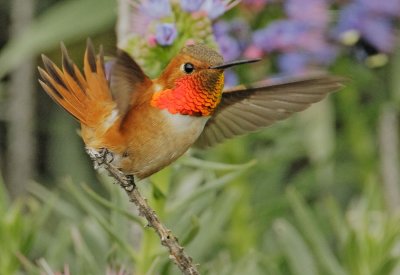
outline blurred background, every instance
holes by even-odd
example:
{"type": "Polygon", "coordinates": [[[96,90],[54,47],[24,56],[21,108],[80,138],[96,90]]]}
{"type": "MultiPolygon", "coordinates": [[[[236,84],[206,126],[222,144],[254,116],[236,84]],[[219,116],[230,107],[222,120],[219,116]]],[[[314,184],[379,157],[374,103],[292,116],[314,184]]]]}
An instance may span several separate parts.
{"type": "Polygon", "coordinates": [[[102,44],[110,57],[118,45],[129,51],[150,75],[156,76],[172,55],[188,40],[203,41],[219,49],[226,60],[263,57],[262,63],[227,72],[226,86],[261,80],[273,75],[297,75],[320,68],[350,78],[345,88],[307,110],[260,132],[232,140],[206,151],[192,150],[175,164],[161,171],[139,187],[159,215],[179,238],[204,274],[346,274],[369,275],[400,274],[400,191],[399,152],[400,53],[399,34],[400,0],[198,0],[194,1],[140,0],[0,0],[0,274],[179,274],[156,236],[135,214],[124,193],[108,178],[94,171],[78,134],[79,124],[47,97],[38,84],[36,66],[41,65],[40,54],[44,53],[59,64],[60,58],[59,42],[64,40],[73,60],[81,67],[86,38],[91,37],[96,47],[102,44]]]}

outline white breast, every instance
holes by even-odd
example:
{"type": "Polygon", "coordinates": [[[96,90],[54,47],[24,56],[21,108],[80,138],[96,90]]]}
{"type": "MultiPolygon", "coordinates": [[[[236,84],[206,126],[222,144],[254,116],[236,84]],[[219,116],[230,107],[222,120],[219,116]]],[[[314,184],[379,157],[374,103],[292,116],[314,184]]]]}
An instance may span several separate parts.
{"type": "Polygon", "coordinates": [[[168,122],[173,126],[173,130],[176,132],[184,133],[188,133],[188,135],[190,131],[194,135],[193,131],[198,132],[198,136],[202,132],[206,123],[210,117],[209,116],[205,117],[195,116],[176,114],[172,114],[167,111],[166,109],[162,110],[163,115],[166,117],[168,122]]]}

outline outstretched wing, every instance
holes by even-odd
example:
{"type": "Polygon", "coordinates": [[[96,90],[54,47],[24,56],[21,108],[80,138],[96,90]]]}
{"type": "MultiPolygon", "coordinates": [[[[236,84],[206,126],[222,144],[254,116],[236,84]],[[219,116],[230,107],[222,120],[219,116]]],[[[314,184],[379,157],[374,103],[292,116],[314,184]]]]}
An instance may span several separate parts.
{"type": "Polygon", "coordinates": [[[316,76],[299,79],[293,79],[282,82],[265,81],[249,87],[240,86],[224,91],[221,102],[213,115],[206,124],[202,133],[195,144],[196,147],[205,148],[219,143],[227,139],[255,131],[268,126],[277,121],[282,120],[288,117],[292,114],[303,110],[307,108],[313,103],[320,101],[328,94],[338,90],[343,84],[345,79],[341,77],[328,75],[318,75],[316,76]]]}

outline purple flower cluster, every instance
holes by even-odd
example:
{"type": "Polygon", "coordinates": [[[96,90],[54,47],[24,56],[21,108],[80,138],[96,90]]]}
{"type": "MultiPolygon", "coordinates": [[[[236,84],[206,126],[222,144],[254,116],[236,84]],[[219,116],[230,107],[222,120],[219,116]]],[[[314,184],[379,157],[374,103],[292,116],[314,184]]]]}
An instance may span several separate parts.
{"type": "Polygon", "coordinates": [[[365,40],[379,51],[387,53],[392,51],[395,43],[394,22],[396,18],[400,18],[400,0],[386,0],[382,1],[374,0],[354,0],[343,8],[340,13],[338,23],[334,31],[337,38],[345,42],[349,35],[347,34],[353,34],[359,36],[365,40]]]}
{"type": "Polygon", "coordinates": [[[195,12],[199,11],[202,6],[204,2],[204,0],[180,0],[180,4],[182,9],[187,12],[195,12]]]}
{"type": "Polygon", "coordinates": [[[148,16],[153,19],[161,19],[170,16],[172,13],[171,5],[169,1],[170,0],[146,0],[141,2],[140,11],[148,16]]]}
{"type": "Polygon", "coordinates": [[[253,39],[254,46],[266,53],[277,52],[281,53],[278,58],[278,64],[280,69],[284,72],[293,74],[297,73],[301,73],[311,67],[321,65],[326,65],[333,61],[336,55],[336,49],[329,43],[326,35],[329,22],[328,4],[326,0],[289,0],[285,2],[284,7],[288,18],[273,22],[263,29],[254,32],[253,39]]]}
{"type": "MultiPolygon", "coordinates": [[[[174,22],[175,17],[172,9],[170,0],[144,0],[132,3],[132,12],[135,14],[132,16],[132,24],[131,28],[132,32],[146,38],[150,46],[154,46],[158,45],[163,46],[168,46],[173,44],[178,35],[178,31],[177,28],[178,22],[174,22]]],[[[182,12],[190,13],[197,17],[207,16],[213,21],[240,2],[240,0],[180,0],[179,2],[182,12]]]]}
{"type": "Polygon", "coordinates": [[[202,12],[206,14],[211,20],[215,20],[240,2],[240,0],[180,0],[180,3],[182,10],[193,13],[198,12],[202,12]]]}
{"type": "Polygon", "coordinates": [[[157,25],[156,30],[155,38],[157,43],[162,46],[167,46],[172,44],[176,38],[177,36],[177,31],[174,23],[161,23],[157,25]]]}
{"type": "Polygon", "coordinates": [[[225,60],[232,60],[237,59],[246,48],[251,34],[251,30],[246,22],[240,19],[235,19],[229,22],[220,20],[213,25],[214,36],[220,48],[221,53],[225,60]]]}
{"type": "Polygon", "coordinates": [[[161,45],[170,45],[173,41],[177,35],[176,29],[174,25],[162,23],[165,19],[172,16],[172,8],[169,0],[144,0],[137,3],[132,4],[132,16],[129,17],[132,18],[130,29],[131,32],[142,37],[146,37],[150,44],[158,43],[161,45]],[[155,34],[152,34],[151,28],[155,28],[155,34]]]}
{"type": "Polygon", "coordinates": [[[227,9],[228,11],[227,3],[224,2],[226,1],[218,0],[206,0],[203,5],[202,10],[205,11],[209,18],[213,20],[224,14],[227,9]]]}
{"type": "MultiPolygon", "coordinates": [[[[252,41],[253,45],[250,48],[253,52],[257,50],[267,53],[278,52],[277,62],[280,69],[287,73],[299,73],[317,66],[327,66],[334,61],[338,53],[339,45],[343,43],[347,45],[362,44],[370,51],[371,46],[376,52],[389,53],[393,50],[395,43],[395,30],[396,20],[400,19],[400,0],[349,0],[344,4],[338,3],[338,11],[337,22],[333,23],[329,7],[331,0],[288,0],[283,2],[286,18],[281,20],[273,21],[264,28],[254,32],[252,41]]],[[[243,0],[244,4],[251,8],[255,6],[265,4],[268,0],[243,0]]]]}
{"type": "Polygon", "coordinates": [[[143,36],[147,36],[147,39],[150,45],[154,46],[155,43],[162,46],[167,46],[172,44],[176,38],[178,34],[174,23],[164,23],[163,21],[173,15],[172,10],[171,4],[169,0],[144,0],[136,5],[134,11],[135,15],[132,17],[133,21],[132,23],[134,32],[143,36]],[[149,34],[149,29],[155,22],[155,33],[150,35],[149,34]]]}

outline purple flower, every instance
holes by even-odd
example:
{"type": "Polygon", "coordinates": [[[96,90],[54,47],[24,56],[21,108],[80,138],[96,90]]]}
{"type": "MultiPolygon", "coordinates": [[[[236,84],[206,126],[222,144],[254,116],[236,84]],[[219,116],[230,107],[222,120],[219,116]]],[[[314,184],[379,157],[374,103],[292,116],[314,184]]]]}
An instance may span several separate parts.
{"type": "Polygon", "coordinates": [[[237,59],[240,55],[241,52],[240,47],[237,41],[231,37],[227,35],[226,36],[222,36],[217,39],[217,42],[220,48],[221,53],[224,58],[224,60],[232,60],[237,59]]]}
{"type": "Polygon", "coordinates": [[[337,54],[337,49],[331,46],[327,45],[325,47],[321,48],[317,51],[312,52],[310,51],[302,51],[300,50],[286,52],[278,56],[278,66],[283,72],[291,74],[303,73],[309,69],[311,69],[316,66],[327,66],[331,64],[335,59],[337,54]]]}
{"type": "Polygon", "coordinates": [[[228,34],[230,30],[230,26],[227,21],[219,20],[214,24],[213,25],[213,32],[216,38],[218,39],[218,37],[227,35],[228,34]]]}
{"type": "Polygon", "coordinates": [[[293,19],[297,21],[307,22],[309,24],[320,27],[324,28],[329,21],[329,15],[328,8],[326,0],[289,0],[285,2],[285,8],[286,12],[290,19],[293,19]]]}
{"type": "Polygon", "coordinates": [[[205,0],[205,1],[202,7],[202,10],[205,11],[210,19],[213,20],[217,18],[223,14],[229,9],[223,0],[205,0]]]}
{"type": "MultiPolygon", "coordinates": [[[[328,65],[336,58],[336,48],[331,46],[326,39],[325,25],[328,21],[328,17],[324,15],[316,19],[307,19],[308,16],[312,16],[312,14],[302,14],[297,11],[290,11],[297,5],[306,0],[289,0],[287,5],[288,13],[290,13],[290,19],[276,21],[272,23],[265,28],[257,31],[253,35],[253,45],[249,49],[253,47],[255,54],[260,49],[266,52],[279,52],[282,54],[278,56],[278,65],[281,70],[289,74],[301,73],[308,69],[311,65],[328,65]]],[[[309,0],[315,4],[322,3],[320,6],[316,5],[315,9],[327,10],[324,0],[309,0]]]]}
{"type": "Polygon", "coordinates": [[[180,0],[181,7],[184,11],[191,12],[195,12],[199,10],[200,9],[204,2],[204,0],[180,0]]]}
{"type": "Polygon", "coordinates": [[[373,13],[376,13],[381,15],[385,15],[397,17],[400,17],[400,1],[398,0],[386,0],[382,1],[374,0],[356,0],[356,4],[357,4],[363,7],[367,10],[373,13]]]}
{"type": "Polygon", "coordinates": [[[336,59],[338,52],[338,48],[334,46],[324,43],[324,45],[323,45],[319,48],[314,49],[314,51],[310,51],[310,57],[312,60],[314,64],[322,65],[327,66],[331,64],[336,59]]]}
{"type": "Polygon", "coordinates": [[[325,37],[324,33],[313,28],[309,28],[300,36],[298,38],[294,45],[295,45],[297,49],[309,51],[314,52],[322,51],[320,50],[329,47],[329,45],[326,40],[325,37]]]}
{"type": "Polygon", "coordinates": [[[361,31],[364,38],[378,49],[383,52],[390,52],[393,50],[395,43],[394,27],[391,21],[387,20],[387,18],[380,18],[376,17],[375,19],[366,20],[363,27],[361,31]]]}
{"type": "Polygon", "coordinates": [[[395,41],[394,32],[394,25],[389,17],[372,13],[363,6],[353,3],[343,8],[340,14],[338,24],[333,33],[338,37],[342,37],[345,32],[352,31],[356,31],[365,39],[380,51],[389,52],[393,49],[395,41]]]}
{"type": "Polygon", "coordinates": [[[145,14],[149,17],[154,19],[158,19],[172,15],[172,11],[171,6],[169,0],[144,0],[141,5],[140,7],[140,11],[138,12],[141,12],[145,14]]]}
{"type": "Polygon", "coordinates": [[[166,46],[170,45],[173,43],[177,36],[177,31],[175,25],[176,24],[168,23],[162,23],[157,25],[156,30],[156,40],[159,45],[166,46]]]}
{"type": "Polygon", "coordinates": [[[247,22],[242,19],[235,19],[230,22],[230,31],[233,36],[240,42],[238,43],[242,43],[249,39],[251,31],[249,26],[247,22]]]}
{"type": "Polygon", "coordinates": [[[346,6],[342,9],[340,11],[338,22],[338,24],[336,28],[336,31],[341,32],[349,30],[360,29],[361,26],[363,21],[363,18],[365,18],[367,14],[365,9],[358,5],[354,3],[353,3],[346,6]]]}
{"type": "Polygon", "coordinates": [[[238,78],[236,73],[229,69],[224,72],[224,86],[228,88],[231,87],[235,86],[239,83],[238,78]]]}
{"type": "Polygon", "coordinates": [[[151,23],[153,19],[148,16],[144,13],[135,11],[133,15],[131,17],[131,32],[142,36],[146,35],[148,31],[148,28],[151,23]]]}
{"type": "Polygon", "coordinates": [[[251,36],[251,31],[249,25],[243,20],[239,19],[235,19],[229,22],[220,20],[213,25],[213,32],[215,36],[215,40],[219,45],[221,53],[225,60],[232,60],[236,59],[249,47],[249,43],[251,36]]]}
{"type": "Polygon", "coordinates": [[[309,57],[307,54],[298,52],[291,52],[280,55],[278,58],[278,65],[281,70],[282,71],[289,74],[300,74],[306,71],[309,64],[309,57]]]}
{"type": "Polygon", "coordinates": [[[289,50],[294,48],[298,43],[300,38],[307,33],[308,27],[298,22],[291,20],[280,20],[272,23],[265,28],[254,32],[253,37],[253,42],[257,47],[262,49],[267,52],[278,50],[289,50]]]}

